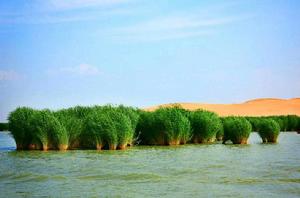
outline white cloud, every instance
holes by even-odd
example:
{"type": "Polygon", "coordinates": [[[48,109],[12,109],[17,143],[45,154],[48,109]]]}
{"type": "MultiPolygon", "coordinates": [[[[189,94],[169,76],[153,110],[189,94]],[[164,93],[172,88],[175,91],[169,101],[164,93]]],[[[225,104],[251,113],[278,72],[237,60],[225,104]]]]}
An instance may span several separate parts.
{"type": "Polygon", "coordinates": [[[16,80],[20,78],[20,75],[16,72],[12,70],[6,70],[8,71],[4,70],[0,70],[0,81],[15,80],[16,80]]]}
{"type": "Polygon", "coordinates": [[[95,76],[100,74],[100,69],[99,71],[98,67],[83,63],[77,66],[69,67],[62,67],[57,70],[59,73],[75,75],[84,76],[95,76]]]}

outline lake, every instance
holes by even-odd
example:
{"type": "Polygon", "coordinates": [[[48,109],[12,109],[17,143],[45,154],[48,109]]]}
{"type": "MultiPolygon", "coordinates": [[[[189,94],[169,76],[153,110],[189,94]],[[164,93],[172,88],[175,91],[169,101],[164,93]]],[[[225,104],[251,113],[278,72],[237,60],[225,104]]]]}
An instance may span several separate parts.
{"type": "Polygon", "coordinates": [[[293,132],[285,132],[280,134],[278,144],[262,144],[257,133],[252,133],[249,140],[250,145],[224,145],[220,144],[202,145],[189,145],[168,147],[164,146],[136,146],[124,151],[98,151],[78,150],[62,152],[56,151],[15,151],[15,143],[8,132],[0,132],[0,197],[30,197],[34,196],[65,197],[222,197],[300,197],[300,135],[293,132]]]}

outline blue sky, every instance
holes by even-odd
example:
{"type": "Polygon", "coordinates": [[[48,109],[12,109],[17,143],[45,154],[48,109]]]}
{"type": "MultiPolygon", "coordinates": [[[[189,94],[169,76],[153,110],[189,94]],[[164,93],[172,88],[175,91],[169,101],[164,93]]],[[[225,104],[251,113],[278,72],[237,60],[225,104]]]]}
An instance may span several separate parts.
{"type": "Polygon", "coordinates": [[[155,1],[137,0],[12,0],[0,2],[0,121],[5,120],[9,112],[19,106],[55,109],[79,104],[83,105],[104,104],[108,103],[129,105],[141,107],[164,103],[179,102],[236,103],[259,97],[276,97],[285,98],[300,97],[300,2],[287,0],[239,0],[210,1],[188,0],[159,0],[155,1]]]}

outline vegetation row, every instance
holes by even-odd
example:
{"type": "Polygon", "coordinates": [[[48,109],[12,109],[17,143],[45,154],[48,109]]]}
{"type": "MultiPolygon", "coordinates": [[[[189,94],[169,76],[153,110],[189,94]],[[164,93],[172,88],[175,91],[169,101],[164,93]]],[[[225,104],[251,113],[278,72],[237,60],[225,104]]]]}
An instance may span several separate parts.
{"type": "Polygon", "coordinates": [[[56,111],[44,110],[37,110],[26,107],[20,107],[9,114],[9,128],[17,144],[17,149],[22,150],[26,149],[35,150],[46,150],[50,149],[55,150],[78,149],[108,149],[112,150],[119,149],[123,149],[134,144],[149,145],[176,145],[190,143],[211,143],[222,140],[226,144],[229,140],[234,144],[246,144],[251,131],[257,131],[264,142],[276,142],[280,131],[300,131],[300,118],[294,115],[284,116],[254,117],[220,117],[215,113],[203,110],[190,111],[183,109],[179,106],[163,107],[151,112],[121,105],[117,106],[106,105],[89,107],[78,106],[71,108],[56,111]]]}
{"type": "Polygon", "coordinates": [[[109,105],[105,106],[83,107],[79,106],[72,108],[59,110],[54,112],[49,110],[36,110],[25,107],[18,108],[9,115],[9,128],[17,144],[17,149],[32,149],[45,150],[52,149],[56,150],[77,149],[79,148],[84,149],[123,149],[132,144],[134,140],[134,136],[135,128],[137,124],[139,115],[138,110],[130,107],[121,106],[115,107],[109,105]]]}
{"type": "Polygon", "coordinates": [[[0,123],[0,131],[8,131],[9,130],[9,126],[8,123],[0,123]]]}

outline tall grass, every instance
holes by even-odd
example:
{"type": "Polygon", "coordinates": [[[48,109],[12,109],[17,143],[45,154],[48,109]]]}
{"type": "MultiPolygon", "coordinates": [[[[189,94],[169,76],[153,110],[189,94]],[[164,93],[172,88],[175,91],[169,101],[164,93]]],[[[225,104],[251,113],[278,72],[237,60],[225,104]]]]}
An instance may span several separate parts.
{"type": "Polygon", "coordinates": [[[219,123],[217,123],[221,126],[217,127],[218,129],[216,135],[216,139],[219,141],[223,140],[224,134],[224,128],[221,120],[221,118],[219,123]]]}
{"type": "Polygon", "coordinates": [[[117,130],[115,125],[113,121],[110,116],[106,113],[94,111],[87,116],[85,121],[85,127],[82,136],[81,146],[84,148],[95,149],[100,150],[105,147],[111,149],[115,150],[118,142],[118,139],[116,130],[117,130]]]}
{"type": "Polygon", "coordinates": [[[287,131],[288,129],[288,123],[289,125],[288,117],[286,116],[269,116],[266,118],[270,118],[274,120],[279,124],[281,132],[282,131],[287,131]]]}
{"type": "Polygon", "coordinates": [[[105,105],[107,106],[103,106],[85,107],[77,106],[73,108],[64,109],[54,112],[47,110],[36,110],[24,107],[18,108],[9,115],[9,126],[17,145],[17,149],[40,149],[45,150],[52,149],[61,150],[81,148],[96,148],[100,149],[104,148],[111,149],[123,149],[132,144],[134,137],[134,131],[136,127],[139,115],[136,109],[130,107],[105,105]]]}
{"type": "Polygon", "coordinates": [[[31,109],[31,108],[22,107],[17,109],[9,115],[9,127],[17,145],[17,149],[44,149],[42,150],[54,149],[65,150],[68,146],[68,142],[67,133],[65,129],[51,111],[47,110],[42,110],[40,111],[31,109]]]}
{"type": "Polygon", "coordinates": [[[275,142],[277,139],[278,127],[282,130],[291,130],[300,131],[300,117],[294,115],[284,116],[249,117],[245,118],[241,117],[230,117],[220,118],[214,113],[208,111],[200,110],[192,112],[184,109],[177,105],[169,107],[162,107],[153,112],[149,112],[134,108],[121,105],[120,106],[106,105],[88,107],[78,106],[57,111],[43,110],[37,110],[25,107],[20,107],[10,113],[8,126],[17,144],[17,149],[37,149],[44,150],[53,149],[57,150],[76,149],[124,149],[129,145],[135,144],[156,145],[173,145],[184,144],[188,142],[201,143],[212,142],[216,139],[221,140],[223,137],[223,143],[230,139],[234,144],[246,144],[251,130],[251,125],[253,130],[259,132],[264,142],[275,142]]]}
{"type": "Polygon", "coordinates": [[[137,129],[141,143],[141,144],[160,145],[172,145],[185,144],[191,137],[191,129],[189,119],[183,114],[181,109],[177,107],[162,107],[153,112],[140,112],[140,118],[137,129]]]}
{"type": "Polygon", "coordinates": [[[33,126],[30,120],[32,120],[34,115],[33,115],[35,111],[31,108],[23,107],[18,107],[15,111],[11,112],[8,118],[9,122],[9,128],[15,140],[17,146],[17,150],[28,149],[33,140],[33,134],[32,136],[33,130],[32,131],[33,126]]]}
{"type": "Polygon", "coordinates": [[[66,150],[68,147],[68,138],[66,129],[64,127],[54,115],[50,110],[42,110],[40,111],[35,111],[32,118],[31,123],[32,129],[33,144],[38,150],[41,146],[43,150],[53,149],[66,150]]]}
{"type": "Polygon", "coordinates": [[[280,132],[280,127],[278,123],[272,119],[268,118],[267,119],[263,119],[261,120],[259,125],[260,125],[258,133],[262,139],[264,143],[270,142],[272,143],[276,143],[277,141],[278,136],[280,132]]]}
{"type": "Polygon", "coordinates": [[[250,117],[246,117],[251,124],[254,131],[259,131],[259,124],[261,120],[268,119],[272,119],[278,123],[281,131],[295,131],[300,130],[299,123],[300,117],[296,115],[282,115],[278,116],[268,116],[250,117]]]}
{"type": "Polygon", "coordinates": [[[157,124],[155,124],[156,120],[153,112],[144,111],[140,111],[139,114],[139,118],[135,133],[137,138],[137,142],[138,144],[147,145],[163,145],[164,143],[164,141],[160,142],[158,141],[163,140],[164,140],[164,134],[157,128],[157,124]]]}
{"type": "Polygon", "coordinates": [[[139,118],[139,114],[140,110],[136,108],[131,107],[127,107],[123,105],[119,105],[118,108],[118,109],[121,113],[125,115],[130,119],[132,130],[136,131],[135,130],[138,123],[139,118]]]}
{"type": "Polygon", "coordinates": [[[298,122],[296,131],[299,133],[300,133],[300,117],[298,115],[298,122]]]}
{"type": "MultiPolygon", "coordinates": [[[[74,108],[64,109],[60,110],[54,113],[56,115],[55,116],[65,128],[67,133],[68,143],[69,143],[68,148],[71,149],[75,149],[80,147],[80,136],[83,132],[84,125],[83,124],[83,117],[78,115],[76,115],[76,113],[79,108],[77,107],[78,108],[74,108]]],[[[87,116],[88,114],[84,115],[87,116]]]]}
{"type": "Polygon", "coordinates": [[[102,149],[108,149],[112,150],[119,149],[125,149],[127,146],[132,144],[134,137],[134,130],[136,126],[139,115],[135,112],[136,111],[132,108],[121,106],[117,107],[109,105],[104,106],[95,106],[91,108],[89,113],[87,113],[83,121],[83,130],[80,137],[80,146],[83,148],[88,148],[92,149],[95,148],[99,150],[102,149]]]}
{"type": "Polygon", "coordinates": [[[222,125],[221,121],[217,115],[216,113],[211,112],[203,110],[198,110],[193,112],[192,113],[190,119],[192,130],[192,134],[193,134],[192,138],[192,142],[197,143],[205,143],[214,142],[216,139],[217,132],[218,134],[218,139],[221,139],[223,130],[222,129],[222,125]]]}
{"type": "Polygon", "coordinates": [[[224,133],[223,143],[226,143],[227,140],[231,140],[233,144],[247,144],[247,141],[251,132],[252,128],[250,123],[246,118],[242,117],[237,117],[231,116],[233,117],[227,117],[223,119],[224,133]]]}
{"type": "Polygon", "coordinates": [[[288,115],[287,117],[288,121],[288,125],[287,130],[290,131],[296,131],[298,127],[298,123],[299,117],[295,115],[288,115]]]}
{"type": "Polygon", "coordinates": [[[246,117],[246,118],[250,123],[252,127],[252,131],[258,132],[259,130],[261,120],[265,118],[263,117],[246,117]]]}
{"type": "Polygon", "coordinates": [[[106,113],[107,113],[108,118],[109,116],[113,121],[116,129],[118,141],[117,144],[117,148],[122,149],[126,148],[127,145],[131,145],[134,137],[134,133],[136,126],[138,118],[138,114],[132,109],[123,106],[119,106],[115,108],[110,106],[105,106],[103,110],[102,111],[106,113]]]}

